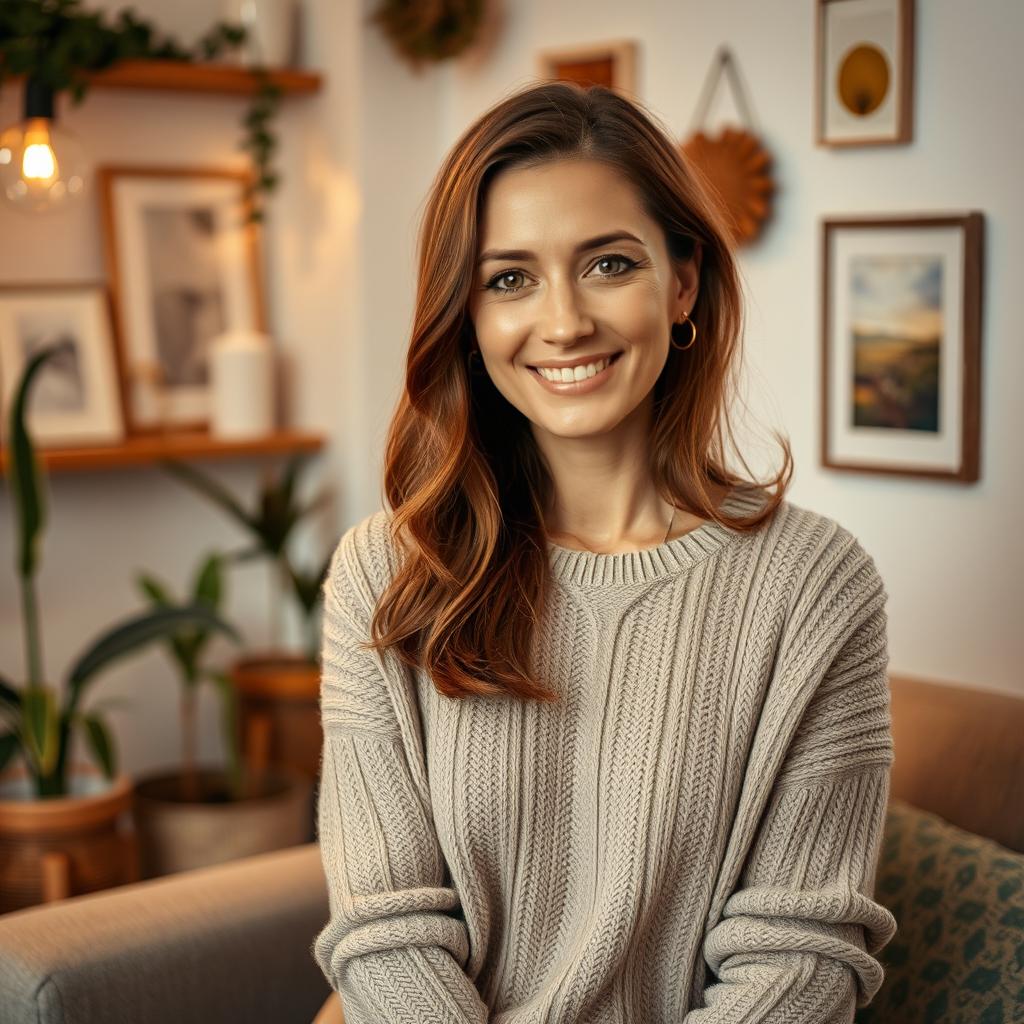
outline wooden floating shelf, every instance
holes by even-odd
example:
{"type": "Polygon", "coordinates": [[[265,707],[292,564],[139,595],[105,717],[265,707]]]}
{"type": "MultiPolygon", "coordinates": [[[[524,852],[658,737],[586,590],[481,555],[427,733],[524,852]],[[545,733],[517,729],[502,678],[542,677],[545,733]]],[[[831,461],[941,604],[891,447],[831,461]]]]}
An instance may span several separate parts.
{"type": "MultiPolygon", "coordinates": [[[[122,60],[104,70],[87,75],[90,86],[98,88],[152,90],[220,95],[253,95],[258,87],[258,81],[247,66],[238,64],[165,60],[140,60],[122,60]]],[[[316,72],[290,68],[268,69],[270,80],[281,88],[286,96],[310,95],[319,92],[322,87],[322,76],[316,72]]]]}
{"type": "MultiPolygon", "coordinates": [[[[37,456],[48,471],[73,471],[103,469],[116,469],[157,464],[161,458],[195,458],[207,460],[319,451],[325,442],[324,435],[285,429],[263,438],[241,440],[221,439],[202,432],[132,437],[117,445],[56,449],[36,448],[37,456]]],[[[7,472],[7,448],[0,452],[0,471],[7,472]]]]}

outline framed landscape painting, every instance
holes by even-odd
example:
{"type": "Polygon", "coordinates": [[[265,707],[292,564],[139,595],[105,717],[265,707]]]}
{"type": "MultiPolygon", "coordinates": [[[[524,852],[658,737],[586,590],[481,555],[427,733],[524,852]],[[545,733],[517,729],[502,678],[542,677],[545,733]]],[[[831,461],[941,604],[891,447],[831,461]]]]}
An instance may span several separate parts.
{"type": "Polygon", "coordinates": [[[828,218],[822,220],[822,464],[835,469],[929,477],[971,482],[979,476],[982,265],[984,219],[980,211],[928,215],[828,218]]]}

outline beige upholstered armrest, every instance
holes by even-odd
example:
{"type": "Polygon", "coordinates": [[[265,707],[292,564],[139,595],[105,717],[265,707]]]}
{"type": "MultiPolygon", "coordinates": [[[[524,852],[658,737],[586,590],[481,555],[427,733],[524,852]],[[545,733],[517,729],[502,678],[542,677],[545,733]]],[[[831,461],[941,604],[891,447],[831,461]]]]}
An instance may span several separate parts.
{"type": "Polygon", "coordinates": [[[311,843],[219,865],[150,880],[0,916],[0,1024],[182,1024],[193,1020],[223,1023],[263,1021],[310,1024],[331,992],[311,953],[312,941],[330,914],[318,845],[311,843]]]}

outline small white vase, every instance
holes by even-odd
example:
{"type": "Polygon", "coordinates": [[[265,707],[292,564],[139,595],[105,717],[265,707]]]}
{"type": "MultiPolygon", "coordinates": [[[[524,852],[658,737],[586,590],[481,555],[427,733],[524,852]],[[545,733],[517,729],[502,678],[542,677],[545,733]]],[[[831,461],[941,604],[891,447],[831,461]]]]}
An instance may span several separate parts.
{"type": "Polygon", "coordinates": [[[222,333],[211,340],[209,354],[210,361],[211,409],[210,433],[216,437],[240,439],[265,436],[274,431],[274,409],[275,399],[272,349],[269,336],[257,331],[237,330],[222,333]]]}
{"type": "Polygon", "coordinates": [[[246,42],[237,50],[237,59],[248,65],[261,64],[271,68],[289,66],[295,59],[296,0],[224,0],[224,18],[233,23],[240,23],[246,28],[248,36],[246,42]]]}

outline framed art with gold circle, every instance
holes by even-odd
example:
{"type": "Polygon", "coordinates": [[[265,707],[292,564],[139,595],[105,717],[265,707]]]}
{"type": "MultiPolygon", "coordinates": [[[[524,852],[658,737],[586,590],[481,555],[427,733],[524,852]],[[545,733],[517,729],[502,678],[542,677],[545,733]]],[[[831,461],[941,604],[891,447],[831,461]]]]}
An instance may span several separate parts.
{"type": "Polygon", "coordinates": [[[909,143],[913,136],[914,0],[817,0],[816,37],[815,141],[818,146],[847,146],[909,143]]]}

